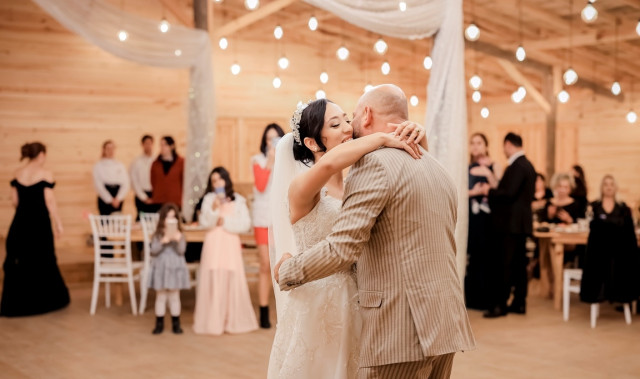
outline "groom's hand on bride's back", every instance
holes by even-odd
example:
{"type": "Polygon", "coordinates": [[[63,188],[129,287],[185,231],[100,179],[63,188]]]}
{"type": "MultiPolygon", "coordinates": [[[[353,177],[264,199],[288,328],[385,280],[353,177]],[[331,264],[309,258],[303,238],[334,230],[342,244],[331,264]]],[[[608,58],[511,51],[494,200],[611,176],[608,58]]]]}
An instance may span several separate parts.
{"type": "Polygon", "coordinates": [[[292,258],[292,255],[288,253],[284,253],[283,255],[277,264],[275,265],[274,270],[274,276],[277,283],[279,284],[279,271],[280,267],[284,261],[290,258],[292,258]]]}

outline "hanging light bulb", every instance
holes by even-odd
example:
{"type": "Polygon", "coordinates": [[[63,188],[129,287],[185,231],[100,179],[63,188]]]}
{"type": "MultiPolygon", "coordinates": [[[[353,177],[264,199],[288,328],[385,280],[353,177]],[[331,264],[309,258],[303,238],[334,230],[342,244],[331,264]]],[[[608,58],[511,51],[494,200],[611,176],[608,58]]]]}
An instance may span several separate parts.
{"type": "Polygon", "coordinates": [[[163,18],[159,24],[158,28],[162,33],[166,33],[169,31],[170,27],[170,26],[169,22],[165,19],[163,18]]]}
{"type": "Polygon", "coordinates": [[[313,31],[317,30],[318,26],[318,21],[316,17],[312,16],[311,16],[308,22],[308,26],[311,31],[313,31]]]}
{"type": "Polygon", "coordinates": [[[597,19],[598,15],[598,11],[597,10],[592,4],[593,1],[588,1],[586,6],[582,9],[581,13],[581,17],[584,22],[589,23],[593,22],[597,19]]]}
{"type": "Polygon", "coordinates": [[[578,75],[571,67],[567,69],[563,75],[563,78],[566,85],[572,85],[576,83],[578,79],[578,75]]]}
{"type": "Polygon", "coordinates": [[[281,87],[282,82],[280,78],[277,76],[275,77],[274,78],[272,82],[273,86],[273,87],[277,89],[281,87]]]}
{"type": "Polygon", "coordinates": [[[343,61],[347,59],[349,56],[349,51],[343,44],[337,51],[336,53],[338,58],[339,59],[343,61]]]}
{"type": "Polygon", "coordinates": [[[175,56],[180,56],[182,55],[182,51],[180,49],[176,49],[174,52],[175,56]]]}
{"type": "Polygon", "coordinates": [[[557,98],[560,103],[566,103],[569,101],[570,97],[569,93],[565,90],[564,89],[558,93],[557,98]]]}
{"type": "Polygon", "coordinates": [[[627,122],[631,123],[635,123],[637,120],[637,114],[632,110],[631,110],[627,113],[626,118],[627,122]]]}
{"type": "Polygon", "coordinates": [[[523,99],[526,96],[527,92],[525,87],[523,86],[519,86],[517,92],[523,99]]]}
{"type": "Polygon", "coordinates": [[[480,31],[480,29],[473,23],[471,23],[465,30],[465,37],[470,41],[475,41],[479,39],[480,31]]]}
{"type": "Polygon", "coordinates": [[[320,79],[321,83],[326,84],[328,82],[329,78],[329,77],[328,73],[324,72],[323,71],[320,75],[320,79]]]}
{"type": "Polygon", "coordinates": [[[618,95],[621,93],[621,87],[618,81],[614,81],[611,87],[611,90],[612,94],[617,96],[618,95]]]}
{"type": "Polygon", "coordinates": [[[472,99],[474,103],[479,103],[482,97],[480,91],[477,91],[477,90],[472,93],[472,99]]]}
{"type": "Polygon", "coordinates": [[[430,56],[426,56],[423,61],[423,65],[426,70],[430,70],[431,69],[433,65],[433,61],[431,57],[430,56]]]}
{"type": "Polygon", "coordinates": [[[419,104],[419,100],[417,96],[416,95],[412,95],[410,98],[410,104],[415,107],[416,106],[419,104]]]}
{"type": "Polygon", "coordinates": [[[521,62],[525,60],[526,58],[526,52],[523,46],[521,45],[519,45],[516,51],[516,56],[517,60],[521,62]]]}
{"type": "Polygon", "coordinates": [[[249,10],[254,10],[258,8],[259,4],[259,0],[245,0],[244,3],[245,7],[249,10]]]}
{"type": "Polygon", "coordinates": [[[122,42],[126,41],[128,37],[128,33],[124,30],[120,30],[118,34],[118,37],[121,42],[122,42]]]}
{"type": "Polygon", "coordinates": [[[386,52],[388,48],[388,46],[386,42],[381,38],[377,40],[374,45],[374,50],[380,55],[384,55],[386,52]]]}
{"type": "Polygon", "coordinates": [[[241,69],[240,65],[236,62],[231,66],[231,73],[234,75],[238,75],[240,73],[241,69]]]}
{"type": "Polygon", "coordinates": [[[280,68],[284,70],[284,69],[288,68],[289,64],[289,62],[288,58],[285,57],[287,56],[283,56],[278,60],[278,64],[280,68]]]}
{"type": "Polygon", "coordinates": [[[469,81],[470,86],[475,90],[478,90],[482,85],[482,79],[476,74],[472,76],[469,81]]]}
{"type": "Polygon", "coordinates": [[[228,46],[228,41],[225,37],[221,37],[219,41],[219,46],[222,50],[226,50],[228,46]]]}
{"type": "Polygon", "coordinates": [[[280,40],[282,38],[283,34],[283,30],[281,26],[279,25],[278,24],[275,28],[273,33],[276,40],[280,40]]]}
{"type": "Polygon", "coordinates": [[[480,112],[482,118],[486,119],[487,118],[488,118],[490,113],[488,108],[487,107],[483,107],[480,112]]]}
{"type": "Polygon", "coordinates": [[[372,88],[373,90],[373,84],[372,86],[369,82],[368,84],[366,84],[364,88],[364,92],[367,92],[371,90],[372,88]]]}
{"type": "Polygon", "coordinates": [[[322,99],[326,98],[326,94],[324,90],[320,89],[316,92],[315,97],[316,95],[316,99],[322,99]]]}
{"type": "Polygon", "coordinates": [[[390,72],[390,65],[387,60],[381,65],[381,71],[383,75],[388,75],[390,72]]]}
{"type": "Polygon", "coordinates": [[[515,103],[521,103],[524,98],[524,96],[520,93],[518,91],[514,91],[511,96],[512,101],[515,103]]]}
{"type": "Polygon", "coordinates": [[[639,20],[636,26],[636,32],[640,37],[640,20],[639,20]]]}
{"type": "Polygon", "coordinates": [[[407,5],[405,1],[399,1],[398,7],[399,5],[399,10],[402,12],[406,11],[407,7],[407,5]]]}

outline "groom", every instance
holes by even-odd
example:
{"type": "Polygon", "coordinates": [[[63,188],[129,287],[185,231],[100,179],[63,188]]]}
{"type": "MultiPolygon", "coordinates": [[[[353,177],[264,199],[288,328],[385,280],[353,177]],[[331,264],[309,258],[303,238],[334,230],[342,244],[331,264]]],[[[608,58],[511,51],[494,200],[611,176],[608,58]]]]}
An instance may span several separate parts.
{"type": "MultiPolygon", "coordinates": [[[[363,321],[360,348],[359,378],[449,378],[455,352],[474,349],[475,345],[463,300],[463,295],[455,261],[456,249],[454,237],[457,204],[456,191],[452,180],[441,165],[427,152],[418,160],[398,149],[381,148],[364,156],[351,169],[346,181],[342,211],[330,235],[312,248],[293,257],[286,253],[275,267],[274,272],[282,290],[287,290],[349,268],[356,261],[359,292],[359,304],[363,321]]],[[[399,123],[408,119],[407,99],[401,89],[393,85],[381,85],[364,94],[357,104],[352,123],[356,138],[378,132],[391,132],[386,123],[399,123]]]]}

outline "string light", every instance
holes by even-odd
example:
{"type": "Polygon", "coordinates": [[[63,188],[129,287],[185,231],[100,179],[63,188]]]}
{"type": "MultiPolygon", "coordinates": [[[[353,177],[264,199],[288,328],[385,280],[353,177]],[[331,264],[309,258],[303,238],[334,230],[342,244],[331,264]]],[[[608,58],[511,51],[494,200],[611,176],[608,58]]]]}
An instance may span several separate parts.
{"type": "Polygon", "coordinates": [[[516,53],[516,59],[521,62],[525,60],[526,58],[526,52],[523,46],[521,45],[517,48],[516,53]]]}
{"type": "Polygon", "coordinates": [[[336,53],[338,58],[339,59],[343,61],[349,58],[349,51],[343,44],[337,51],[336,53]]]}
{"type": "Polygon", "coordinates": [[[166,33],[169,31],[170,27],[170,26],[169,22],[165,19],[163,18],[158,27],[161,33],[166,33]]]}
{"type": "Polygon", "coordinates": [[[276,40],[280,40],[283,36],[283,30],[281,26],[279,25],[278,24],[275,28],[273,33],[276,40]]]}
{"type": "Polygon", "coordinates": [[[637,120],[637,114],[632,110],[631,110],[627,113],[626,118],[627,122],[630,123],[635,123],[637,120]]]}
{"type": "Polygon", "coordinates": [[[563,103],[567,103],[569,101],[570,97],[569,93],[565,90],[564,89],[558,93],[557,97],[559,102],[565,104],[563,103]]]}
{"type": "Polygon", "coordinates": [[[288,58],[285,57],[287,56],[283,56],[278,60],[278,64],[280,68],[284,70],[284,69],[288,68],[289,64],[289,62],[288,58]]]}
{"type": "Polygon", "coordinates": [[[374,45],[374,49],[379,55],[383,55],[387,52],[388,46],[386,42],[381,38],[377,40],[374,45]]]}
{"type": "Polygon", "coordinates": [[[430,56],[426,56],[423,61],[423,65],[426,70],[430,70],[431,69],[433,65],[433,61],[431,57],[430,56]]]}
{"type": "Polygon", "coordinates": [[[478,90],[482,85],[482,79],[476,74],[470,78],[469,82],[470,86],[475,90],[478,90]]]}
{"type": "Polygon", "coordinates": [[[180,49],[176,49],[174,52],[175,56],[180,56],[182,55],[182,51],[180,49]]]}
{"type": "Polygon", "coordinates": [[[118,37],[121,42],[123,42],[127,40],[128,38],[128,33],[126,31],[122,30],[120,30],[118,34],[118,37]]]}
{"type": "Polygon", "coordinates": [[[275,77],[274,78],[272,82],[273,86],[273,87],[277,89],[281,87],[282,82],[280,78],[277,76],[275,77]]]}
{"type": "Polygon", "coordinates": [[[563,75],[563,78],[566,85],[572,85],[576,83],[578,79],[578,75],[573,68],[569,67],[565,72],[563,75]]]}
{"type": "Polygon", "coordinates": [[[373,84],[372,86],[369,82],[368,84],[366,84],[364,88],[364,92],[367,92],[371,90],[372,88],[373,90],[373,84]]]}
{"type": "Polygon", "coordinates": [[[480,33],[480,29],[473,23],[471,23],[465,30],[465,37],[470,41],[475,41],[479,39],[480,33]]]}
{"type": "Polygon", "coordinates": [[[410,104],[415,107],[419,104],[419,100],[417,96],[416,95],[412,95],[410,98],[410,104]]]}
{"type": "Polygon", "coordinates": [[[480,112],[481,116],[481,117],[485,119],[489,117],[490,113],[488,108],[487,107],[483,107],[480,112]]]}
{"type": "Polygon", "coordinates": [[[639,20],[636,26],[636,32],[640,37],[640,20],[639,20]]]}
{"type": "Polygon", "coordinates": [[[383,75],[388,75],[390,72],[390,65],[387,60],[381,65],[381,71],[383,75]]]}
{"type": "Polygon", "coordinates": [[[219,39],[219,46],[222,50],[226,50],[228,46],[228,42],[227,38],[223,37],[219,39]]]}
{"type": "Polygon", "coordinates": [[[240,65],[236,62],[231,66],[231,73],[234,75],[238,75],[240,73],[241,69],[240,65]]]}
{"type": "Polygon", "coordinates": [[[405,1],[399,1],[398,7],[399,5],[399,9],[401,12],[405,12],[407,8],[407,5],[405,1]]]}
{"type": "Polygon", "coordinates": [[[581,13],[581,17],[584,22],[589,23],[593,22],[597,19],[598,15],[598,11],[597,10],[593,5],[594,0],[589,0],[586,5],[582,10],[581,13]]]}
{"type": "Polygon", "coordinates": [[[311,31],[313,31],[317,30],[318,26],[318,21],[316,17],[312,16],[311,16],[308,22],[308,26],[311,31]]]}
{"type": "Polygon", "coordinates": [[[472,93],[472,99],[474,103],[479,103],[482,97],[480,91],[477,91],[477,90],[472,93]]]}
{"type": "Polygon", "coordinates": [[[320,89],[316,92],[315,97],[316,95],[316,99],[324,99],[326,98],[326,94],[324,90],[320,89]]]}
{"type": "Polygon", "coordinates": [[[254,10],[258,8],[259,4],[259,0],[245,0],[244,3],[245,7],[249,10],[254,10]]]}
{"type": "Polygon", "coordinates": [[[329,77],[328,73],[324,72],[323,71],[320,75],[320,79],[321,83],[326,84],[328,82],[329,78],[329,77]]]}
{"type": "Polygon", "coordinates": [[[621,87],[618,81],[614,81],[611,87],[611,90],[612,94],[617,96],[618,95],[621,93],[621,87]]]}

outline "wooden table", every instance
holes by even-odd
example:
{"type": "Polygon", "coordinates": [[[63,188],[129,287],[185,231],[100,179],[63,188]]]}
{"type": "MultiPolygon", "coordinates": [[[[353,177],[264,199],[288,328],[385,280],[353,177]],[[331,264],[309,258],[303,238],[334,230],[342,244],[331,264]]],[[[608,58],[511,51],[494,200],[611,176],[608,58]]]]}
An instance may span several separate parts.
{"type": "MultiPolygon", "coordinates": [[[[556,231],[544,232],[539,232],[535,231],[533,236],[539,239],[540,263],[540,270],[541,290],[543,294],[549,293],[549,288],[551,281],[549,273],[550,266],[553,277],[553,286],[552,290],[554,306],[555,310],[561,310],[564,261],[564,253],[566,245],[586,245],[588,240],[589,231],[571,232],[556,231]]],[[[635,230],[638,237],[638,242],[640,245],[640,230],[635,230]]]]}

